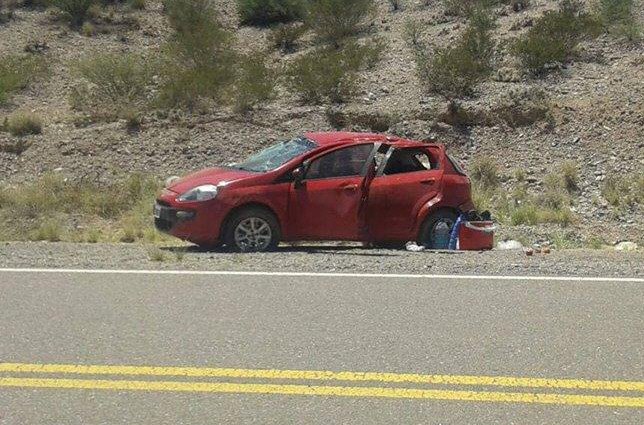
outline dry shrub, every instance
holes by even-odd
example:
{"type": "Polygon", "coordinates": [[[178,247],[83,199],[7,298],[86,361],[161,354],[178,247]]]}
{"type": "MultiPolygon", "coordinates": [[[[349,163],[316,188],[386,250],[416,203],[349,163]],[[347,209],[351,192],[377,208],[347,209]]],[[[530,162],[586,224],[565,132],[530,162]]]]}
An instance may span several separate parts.
{"type": "Polygon", "coordinates": [[[47,70],[44,59],[40,56],[28,55],[6,55],[0,57],[0,105],[9,99],[10,94],[25,88],[31,83],[43,75],[47,70]]]}
{"type": "Polygon", "coordinates": [[[23,136],[41,134],[43,125],[41,119],[37,115],[27,112],[17,112],[7,118],[6,128],[12,136],[23,136]]]}
{"type": "Polygon", "coordinates": [[[131,111],[144,110],[149,101],[152,79],[155,69],[148,59],[134,54],[121,54],[105,53],[89,57],[76,64],[75,70],[84,82],[73,88],[71,98],[73,106],[77,109],[89,111],[95,116],[128,118],[125,116],[131,111]]]}
{"type": "Polygon", "coordinates": [[[375,11],[375,5],[374,0],[311,0],[307,22],[309,27],[313,29],[321,41],[327,42],[336,47],[342,45],[345,39],[360,32],[364,23],[372,16],[375,11]]]}
{"type": "Polygon", "coordinates": [[[500,182],[499,168],[496,162],[492,158],[485,156],[474,159],[469,167],[469,174],[475,184],[486,190],[497,188],[500,182]]]}
{"type": "Polygon", "coordinates": [[[269,43],[275,48],[280,50],[284,53],[291,53],[295,50],[298,40],[303,36],[307,29],[303,24],[280,24],[271,30],[269,37],[269,43]]]}

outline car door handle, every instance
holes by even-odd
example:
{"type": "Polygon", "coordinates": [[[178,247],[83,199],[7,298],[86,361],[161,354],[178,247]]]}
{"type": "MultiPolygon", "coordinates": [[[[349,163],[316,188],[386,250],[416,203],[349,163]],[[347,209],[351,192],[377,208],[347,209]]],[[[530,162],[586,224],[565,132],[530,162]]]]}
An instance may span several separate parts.
{"type": "Polygon", "coordinates": [[[353,191],[357,190],[358,186],[359,185],[353,184],[351,185],[347,185],[340,188],[343,190],[349,191],[353,191]]]}
{"type": "Polygon", "coordinates": [[[420,181],[421,184],[430,185],[434,183],[435,183],[435,179],[425,179],[420,181]]]}

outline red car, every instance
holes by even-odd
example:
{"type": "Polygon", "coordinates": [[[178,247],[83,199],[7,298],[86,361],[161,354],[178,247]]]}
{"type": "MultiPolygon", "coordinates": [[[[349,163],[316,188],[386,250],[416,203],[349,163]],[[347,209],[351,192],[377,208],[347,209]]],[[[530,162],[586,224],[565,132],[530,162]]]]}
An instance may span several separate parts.
{"type": "Polygon", "coordinates": [[[281,241],[324,240],[361,241],[378,246],[404,245],[407,240],[432,248],[444,244],[445,228],[451,228],[459,212],[473,209],[469,179],[456,163],[450,159],[442,145],[417,142],[379,134],[331,132],[327,133],[310,133],[272,146],[252,156],[244,162],[224,167],[209,168],[180,179],[168,181],[154,208],[155,225],[159,230],[204,247],[226,246],[232,250],[245,252],[273,250],[281,241]]]}

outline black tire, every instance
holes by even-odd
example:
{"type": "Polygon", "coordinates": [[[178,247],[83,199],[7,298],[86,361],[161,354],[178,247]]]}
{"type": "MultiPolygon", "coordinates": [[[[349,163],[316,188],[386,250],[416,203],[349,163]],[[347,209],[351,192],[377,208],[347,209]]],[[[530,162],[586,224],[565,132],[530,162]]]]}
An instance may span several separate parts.
{"type": "Polygon", "coordinates": [[[436,225],[442,221],[447,223],[450,231],[450,233],[458,216],[457,213],[452,210],[446,209],[442,209],[433,213],[426,218],[419,232],[417,243],[419,246],[423,246],[429,249],[434,249],[435,245],[433,231],[436,225]]]}
{"type": "MultiPolygon", "coordinates": [[[[281,233],[278,221],[274,214],[266,209],[259,207],[247,207],[233,214],[227,222],[224,234],[224,243],[229,250],[236,252],[262,252],[275,250],[281,238],[281,233]],[[236,236],[240,224],[256,218],[256,221],[267,224],[270,229],[270,234],[266,237],[271,240],[266,244],[256,245],[251,244],[247,245],[241,244],[236,236]]],[[[264,232],[261,237],[265,237],[264,232]]]]}

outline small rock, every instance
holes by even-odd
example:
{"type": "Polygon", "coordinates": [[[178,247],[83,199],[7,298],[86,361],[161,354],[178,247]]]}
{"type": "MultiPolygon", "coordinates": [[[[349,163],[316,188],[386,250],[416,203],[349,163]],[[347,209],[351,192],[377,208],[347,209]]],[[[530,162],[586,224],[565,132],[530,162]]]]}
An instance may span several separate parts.
{"type": "Polygon", "coordinates": [[[620,242],[615,245],[615,250],[620,251],[634,251],[638,249],[638,245],[636,243],[628,241],[622,241],[624,242],[620,242]]]}

